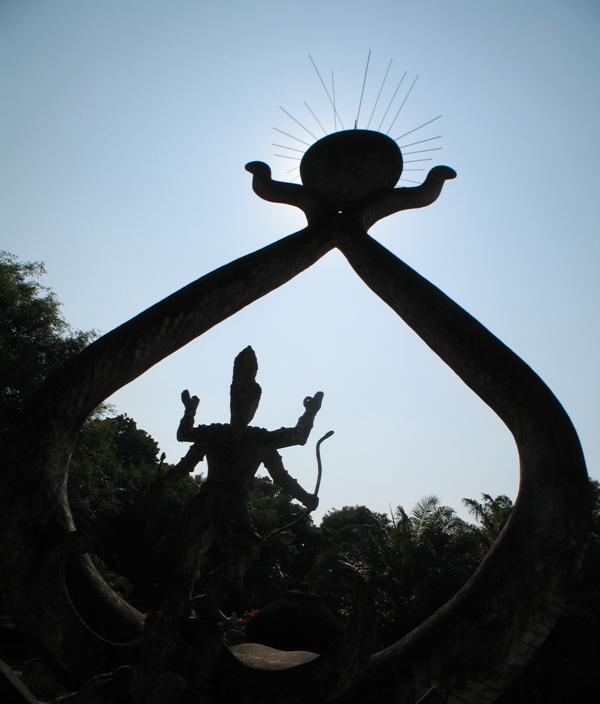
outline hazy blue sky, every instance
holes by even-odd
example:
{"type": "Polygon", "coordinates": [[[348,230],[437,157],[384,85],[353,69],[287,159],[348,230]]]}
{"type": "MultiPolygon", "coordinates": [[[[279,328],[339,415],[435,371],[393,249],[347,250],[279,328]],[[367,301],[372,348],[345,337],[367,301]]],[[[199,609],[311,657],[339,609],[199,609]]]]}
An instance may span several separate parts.
{"type": "MultiPolygon", "coordinates": [[[[421,155],[433,160],[412,167],[448,164],[459,173],[429,208],[395,215],[373,227],[372,235],[461,304],[530,364],[557,395],[578,428],[592,477],[600,478],[599,317],[600,5],[594,0],[369,0],[269,1],[1,0],[0,15],[0,246],[25,260],[45,261],[49,284],[61,299],[65,318],[76,328],[108,331],[199,276],[305,226],[300,211],[256,198],[244,165],[251,160],[267,161],[282,180],[293,165],[274,144],[295,145],[272,127],[313,142],[280,106],[318,135],[323,134],[303,103],[307,102],[328,131],[334,129],[332,110],[308,54],[328,83],[334,74],[337,110],[348,129],[357,115],[367,56],[372,51],[358,127],[366,127],[389,63],[393,59],[370,129],[377,129],[404,71],[407,75],[381,128],[385,132],[415,78],[419,77],[389,135],[394,138],[442,114],[441,118],[411,136],[443,149],[421,155]]],[[[324,471],[319,512],[361,503],[381,512],[401,504],[408,510],[423,495],[434,493],[457,510],[462,497],[518,493],[517,457],[512,438],[499,420],[354,274],[341,255],[334,251],[309,271],[201,337],[110,399],[149,432],[174,463],[187,449],[175,441],[184,387],[202,398],[197,422],[227,422],[232,361],[248,343],[257,351],[263,398],[255,423],[272,429],[297,422],[304,396],[323,389],[326,398],[308,446],[283,451],[287,468],[310,490],[315,482],[314,441],[331,428],[336,433],[323,447],[324,471]]],[[[426,172],[405,174],[419,182],[426,172]]]]}

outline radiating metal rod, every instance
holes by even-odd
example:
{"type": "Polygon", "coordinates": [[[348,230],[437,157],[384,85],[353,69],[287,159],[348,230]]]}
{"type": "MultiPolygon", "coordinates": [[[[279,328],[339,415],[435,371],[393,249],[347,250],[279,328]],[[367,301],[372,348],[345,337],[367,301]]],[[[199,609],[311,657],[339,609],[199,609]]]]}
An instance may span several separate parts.
{"type": "Polygon", "coordinates": [[[428,125],[441,118],[443,116],[441,115],[440,115],[435,118],[432,119],[413,129],[396,138],[394,141],[397,141],[410,134],[416,131],[417,131],[423,127],[428,125]]]}
{"type": "MultiPolygon", "coordinates": [[[[403,148],[412,146],[435,140],[441,138],[441,135],[434,137],[407,144],[408,145],[404,145],[400,146],[399,144],[400,149],[404,149],[403,148]]],[[[396,141],[398,140],[393,140],[396,141]]]]}
{"type": "MultiPolygon", "coordinates": [[[[321,76],[311,55],[309,53],[309,58],[314,67],[317,74],[334,110],[334,118],[337,114],[334,99],[333,100],[321,76]]],[[[340,124],[342,124],[342,128],[344,127],[340,118],[340,124]]]]}
{"type": "Polygon", "coordinates": [[[334,118],[334,128],[337,132],[337,119],[339,119],[342,129],[345,129],[341,119],[338,114],[336,108],[335,84],[334,81],[334,74],[333,69],[331,73],[332,89],[333,100],[334,118]]]}
{"type": "Polygon", "coordinates": [[[368,70],[370,59],[371,54],[371,50],[369,50],[366,67],[363,82],[361,93],[355,125],[355,129],[357,128],[358,124],[363,97],[366,83],[368,70]]]}
{"type": "Polygon", "coordinates": [[[273,127],[274,130],[289,137],[294,140],[306,145],[306,146],[310,146],[310,144],[286,132],[275,127],[273,127]]]}
{"type": "Polygon", "coordinates": [[[310,107],[305,101],[304,103],[305,105],[312,115],[319,125],[323,131],[326,136],[327,132],[319,120],[316,115],[310,107]]]}
{"type": "Polygon", "coordinates": [[[393,121],[388,129],[386,134],[388,134],[388,135],[396,120],[411,92],[418,79],[419,76],[417,75],[413,82],[402,103],[395,116],[393,121]]]}
{"type": "Polygon", "coordinates": [[[275,143],[272,143],[272,146],[276,146],[276,147],[285,149],[301,153],[304,153],[305,150],[294,148],[288,146],[275,143]]]}
{"type": "Polygon", "coordinates": [[[313,139],[317,140],[318,138],[309,130],[301,123],[287,111],[281,106],[280,105],[280,109],[289,117],[295,122],[310,135],[313,139]]]}
{"type": "Polygon", "coordinates": [[[391,58],[383,80],[383,81],[372,112],[369,120],[367,124],[367,129],[369,129],[370,124],[373,117],[379,101],[382,91],[390,69],[392,62],[391,58]]]}
{"type": "Polygon", "coordinates": [[[425,149],[421,150],[417,150],[410,152],[404,152],[404,156],[412,155],[417,154],[429,152],[433,151],[442,150],[442,147],[436,147],[434,148],[425,149]]]}
{"type": "Polygon", "coordinates": [[[381,131],[381,128],[387,114],[391,106],[400,87],[407,73],[407,71],[406,70],[396,89],[385,112],[377,131],[381,131]]]}

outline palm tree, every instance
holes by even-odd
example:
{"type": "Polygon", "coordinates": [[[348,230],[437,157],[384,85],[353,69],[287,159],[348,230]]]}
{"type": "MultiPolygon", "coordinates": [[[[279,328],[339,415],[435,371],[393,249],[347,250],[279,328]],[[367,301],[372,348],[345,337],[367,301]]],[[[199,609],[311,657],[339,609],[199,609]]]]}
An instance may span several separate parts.
{"type": "Polygon", "coordinates": [[[396,514],[397,520],[396,524],[402,532],[408,531],[413,539],[417,541],[436,534],[449,535],[458,527],[460,520],[453,509],[447,506],[440,505],[440,499],[435,494],[424,497],[416,503],[408,517],[402,506],[398,506],[396,514]]]}
{"type": "Polygon", "coordinates": [[[392,539],[398,558],[392,570],[397,584],[395,598],[400,613],[399,626],[400,635],[409,631],[430,615],[456,592],[467,580],[476,568],[480,560],[479,540],[475,528],[459,518],[454,509],[441,504],[438,496],[430,495],[424,497],[416,503],[408,515],[401,505],[397,507],[392,539]]]}
{"type": "Polygon", "coordinates": [[[512,500],[507,495],[500,495],[493,499],[490,494],[482,493],[482,502],[472,499],[463,498],[462,501],[467,508],[470,514],[474,516],[476,520],[479,524],[478,528],[482,541],[483,546],[486,552],[495,541],[508,521],[514,505],[512,500]]]}

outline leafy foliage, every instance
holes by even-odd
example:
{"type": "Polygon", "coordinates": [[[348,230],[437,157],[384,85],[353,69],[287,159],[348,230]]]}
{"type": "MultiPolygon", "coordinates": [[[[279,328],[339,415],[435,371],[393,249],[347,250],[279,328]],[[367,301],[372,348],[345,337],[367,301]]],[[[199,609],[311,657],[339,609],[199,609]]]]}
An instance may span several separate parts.
{"type": "Polygon", "coordinates": [[[513,502],[507,495],[499,495],[494,499],[488,494],[482,493],[482,502],[471,499],[462,499],[463,503],[469,511],[476,519],[479,525],[479,530],[483,545],[489,549],[495,540],[499,537],[500,533],[506,524],[513,508],[513,502]]]}
{"type": "Polygon", "coordinates": [[[322,522],[323,546],[320,558],[309,576],[330,608],[339,615],[343,615],[351,603],[330,579],[331,569],[340,564],[348,564],[359,570],[368,582],[375,599],[379,620],[379,647],[384,647],[397,640],[420,623],[459,589],[477,567],[481,551],[477,531],[459,518],[452,508],[440,505],[438,497],[428,495],[416,504],[409,516],[400,505],[392,521],[384,514],[375,513],[363,506],[346,507],[327,513],[322,522]]]}
{"type": "Polygon", "coordinates": [[[138,430],[134,420],[123,414],[111,418],[93,417],[88,420],[80,431],[70,466],[69,479],[69,497],[71,508],[78,526],[89,534],[92,539],[97,539],[99,526],[122,512],[136,494],[140,484],[147,489],[151,480],[156,477],[158,461],[158,445],[144,430],[138,430]]]}
{"type": "Polygon", "coordinates": [[[417,502],[408,516],[400,505],[396,512],[397,518],[393,534],[393,541],[398,557],[396,572],[401,594],[398,629],[403,634],[410,631],[449,599],[469,578],[480,562],[482,551],[478,533],[475,528],[458,517],[454,509],[441,505],[438,496],[430,495],[417,502]]]}
{"type": "Polygon", "coordinates": [[[55,293],[39,282],[45,271],[44,264],[37,262],[22,262],[8,252],[0,251],[0,351],[0,441],[7,431],[13,418],[38,388],[46,377],[58,368],[70,357],[85,347],[95,336],[94,332],[73,331],[61,315],[59,302],[55,293]]]}
{"type": "Polygon", "coordinates": [[[307,580],[334,614],[341,619],[347,614],[351,606],[350,596],[345,592],[341,592],[334,576],[336,567],[348,565],[359,571],[368,583],[375,599],[380,627],[378,636],[385,641],[385,631],[397,624],[397,607],[394,597],[398,595],[398,582],[393,569],[399,560],[392,539],[392,523],[386,514],[374,512],[364,506],[346,506],[341,509],[329,511],[323,518],[320,528],[323,536],[323,545],[319,558],[307,576],[307,580]]]}
{"type": "Polygon", "coordinates": [[[107,418],[99,416],[90,418],[82,428],[73,454],[69,475],[69,500],[76,525],[90,536],[104,578],[119,585],[119,591],[131,599],[142,611],[159,606],[163,586],[173,568],[176,557],[181,515],[186,504],[199,489],[201,477],[185,477],[175,485],[167,487],[158,495],[147,493],[153,483],[167,469],[158,459],[159,446],[148,433],[138,428],[134,420],[123,414],[107,418]],[[134,586],[126,589],[127,582],[134,586]]]}
{"type": "MultiPolygon", "coordinates": [[[[141,605],[155,597],[161,576],[167,572],[175,550],[179,529],[177,522],[185,504],[199,488],[199,478],[187,477],[152,501],[146,499],[146,492],[161,469],[158,459],[158,445],[145,431],[138,429],[134,420],[123,414],[110,418],[105,417],[107,408],[101,408],[82,428],[73,454],[69,477],[69,498],[76,525],[89,534],[96,553],[94,558],[102,574],[124,594],[129,595],[141,605]]],[[[46,270],[40,262],[21,262],[14,255],[0,251],[0,434],[0,441],[9,432],[12,421],[46,378],[93,340],[95,332],[74,331],[62,316],[58,299],[55,293],[40,282],[46,270]]]]}
{"type": "Polygon", "coordinates": [[[287,530],[273,534],[305,514],[305,508],[295,502],[267,477],[255,477],[250,495],[249,506],[251,519],[257,531],[264,539],[259,560],[251,567],[246,577],[246,583],[249,594],[249,602],[252,608],[259,608],[277,599],[286,591],[296,586],[302,581],[318,554],[320,543],[320,534],[309,515],[297,522],[287,530]]]}

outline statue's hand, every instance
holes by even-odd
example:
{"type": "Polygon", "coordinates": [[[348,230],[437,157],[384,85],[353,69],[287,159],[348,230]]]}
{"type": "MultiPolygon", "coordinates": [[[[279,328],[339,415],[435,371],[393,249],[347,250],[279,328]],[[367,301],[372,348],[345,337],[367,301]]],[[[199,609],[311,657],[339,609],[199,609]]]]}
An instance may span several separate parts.
{"type": "Polygon", "coordinates": [[[304,503],[306,508],[310,511],[315,511],[319,504],[319,497],[315,494],[311,494],[307,496],[307,497],[304,503]]]}
{"type": "Polygon", "coordinates": [[[305,409],[312,412],[316,414],[320,410],[322,402],[323,396],[324,396],[323,392],[317,392],[313,397],[307,396],[304,400],[304,405],[305,409]]]}
{"type": "Polygon", "coordinates": [[[195,396],[191,397],[189,392],[186,388],[181,395],[181,399],[185,407],[187,414],[194,416],[197,410],[200,401],[199,397],[195,396]]]}

